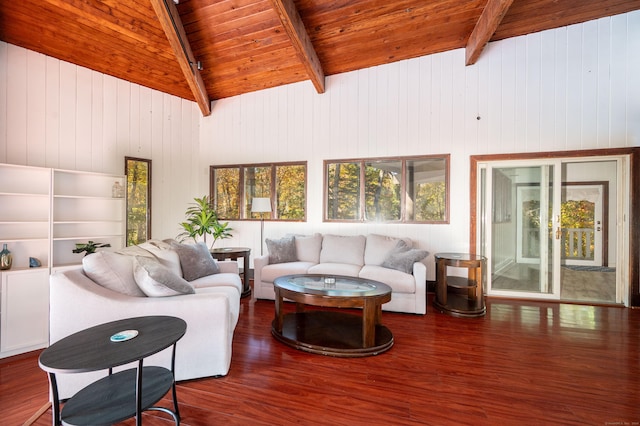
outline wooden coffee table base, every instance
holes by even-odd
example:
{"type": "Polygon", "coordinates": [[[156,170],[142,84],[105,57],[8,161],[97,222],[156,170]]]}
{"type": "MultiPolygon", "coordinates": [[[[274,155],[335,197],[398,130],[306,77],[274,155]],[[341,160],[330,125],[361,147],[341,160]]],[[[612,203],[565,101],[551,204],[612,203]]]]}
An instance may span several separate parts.
{"type": "Polygon", "coordinates": [[[329,311],[308,311],[285,314],[283,318],[282,333],[278,332],[275,321],[272,325],[272,335],[278,340],[285,344],[294,348],[312,353],[338,357],[361,357],[377,355],[390,349],[394,344],[392,332],[386,327],[379,324],[375,325],[375,344],[368,347],[363,347],[363,318],[359,315],[329,311]]]}

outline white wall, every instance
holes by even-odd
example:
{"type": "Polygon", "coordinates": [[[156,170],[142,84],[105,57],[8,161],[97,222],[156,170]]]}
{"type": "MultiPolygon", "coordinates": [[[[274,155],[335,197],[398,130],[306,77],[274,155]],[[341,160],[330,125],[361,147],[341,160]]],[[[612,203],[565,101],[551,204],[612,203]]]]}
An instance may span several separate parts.
{"type": "Polygon", "coordinates": [[[12,45],[0,41],[0,162],[5,163],[120,174],[124,174],[124,157],[129,156],[152,159],[153,204],[152,235],[162,238],[178,235],[178,224],[183,218],[185,207],[192,199],[193,188],[197,186],[198,146],[200,113],[196,104],[12,45]]]}
{"type": "MultiPolygon", "coordinates": [[[[290,232],[381,233],[416,238],[429,252],[469,250],[469,156],[477,154],[589,149],[640,146],[640,11],[489,44],[476,66],[465,67],[463,49],[328,77],[326,94],[318,95],[309,81],[248,94],[214,102],[212,115],[201,120],[201,170],[205,165],[308,160],[308,222],[303,224],[269,223],[265,224],[265,236],[276,238],[290,232]],[[322,223],[323,159],[434,154],[451,153],[451,223],[447,225],[359,225],[322,223]]],[[[259,223],[235,222],[236,236],[233,243],[259,248],[259,223]]],[[[434,279],[433,260],[430,256],[428,278],[434,279]]],[[[201,193],[209,187],[202,178],[201,193]]]]}
{"type": "MultiPolygon", "coordinates": [[[[288,232],[380,233],[413,237],[428,251],[469,250],[469,156],[476,154],[640,146],[640,11],[489,44],[476,66],[465,67],[462,49],[328,77],[326,94],[318,95],[309,81],[215,101],[211,117],[202,118],[196,104],[0,42],[0,162],[122,174],[125,154],[153,160],[153,237],[175,237],[186,206],[194,198],[208,193],[208,165],[293,160],[308,160],[308,223],[265,223],[266,237],[278,237],[288,232]],[[451,224],[447,225],[373,225],[326,224],[322,222],[322,160],[329,159],[430,154],[451,153],[451,224]]],[[[225,244],[246,245],[259,252],[260,227],[258,222],[234,222],[235,237],[225,244]]],[[[434,279],[432,257],[428,258],[428,278],[434,279]]]]}

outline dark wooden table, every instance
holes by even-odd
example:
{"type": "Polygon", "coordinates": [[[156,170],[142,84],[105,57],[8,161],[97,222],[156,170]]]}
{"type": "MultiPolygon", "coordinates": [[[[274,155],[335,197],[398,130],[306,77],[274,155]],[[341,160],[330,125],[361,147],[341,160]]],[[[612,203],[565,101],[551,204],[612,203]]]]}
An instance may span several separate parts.
{"type": "Polygon", "coordinates": [[[477,254],[457,253],[438,253],[434,255],[436,263],[436,297],[433,303],[435,308],[450,315],[460,317],[476,317],[485,315],[486,311],[483,292],[484,270],[486,266],[486,258],[477,254]],[[467,277],[447,276],[447,267],[468,268],[467,277]]]}
{"type": "Polygon", "coordinates": [[[243,289],[241,297],[248,297],[251,293],[251,289],[248,278],[250,259],[250,255],[251,249],[246,247],[227,247],[223,248],[215,248],[209,251],[214,259],[221,261],[228,259],[235,260],[242,257],[244,261],[244,264],[242,274],[243,289]]]}
{"type": "Polygon", "coordinates": [[[171,414],[177,426],[180,420],[176,391],[174,373],[176,342],[186,333],[186,324],[184,320],[168,316],[148,316],[127,319],[106,323],[72,334],[55,343],[41,353],[39,360],[40,367],[48,373],[52,389],[53,403],[53,425],[69,424],[74,425],[109,425],[136,416],[136,425],[141,425],[141,413],[146,410],[156,410],[171,414]],[[93,383],[81,390],[66,402],[61,411],[56,379],[56,374],[65,373],[81,373],[108,369],[109,375],[93,383]],[[154,366],[143,367],[143,359],[165,349],[173,345],[171,369],[154,366]],[[174,410],[153,406],[172,388],[174,410]],[[139,334],[130,340],[113,342],[110,337],[125,330],[136,330],[139,334]],[[126,364],[137,361],[137,367],[114,373],[112,368],[126,364]]]}
{"type": "Polygon", "coordinates": [[[384,283],[353,277],[304,274],[279,277],[274,281],[275,299],[275,317],[272,324],[272,335],[278,340],[297,349],[313,353],[341,357],[360,357],[376,355],[389,350],[393,344],[393,336],[390,330],[381,324],[382,312],[381,305],[390,301],[392,289],[384,283]],[[304,305],[344,308],[362,308],[362,316],[343,312],[314,310],[305,312],[304,305]],[[283,309],[284,298],[296,302],[296,312],[285,315],[283,309]]]}

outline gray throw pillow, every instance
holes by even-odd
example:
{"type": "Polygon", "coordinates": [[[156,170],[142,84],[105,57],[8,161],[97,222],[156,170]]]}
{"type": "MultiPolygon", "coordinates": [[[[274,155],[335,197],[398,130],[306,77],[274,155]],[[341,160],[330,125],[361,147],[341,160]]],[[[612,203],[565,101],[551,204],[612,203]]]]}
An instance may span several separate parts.
{"type": "Polygon", "coordinates": [[[265,239],[269,255],[269,263],[272,264],[298,261],[297,257],[295,241],[295,236],[288,236],[277,240],[265,239]]]}
{"type": "Polygon", "coordinates": [[[161,297],[195,293],[194,288],[185,280],[177,275],[157,261],[143,256],[135,256],[133,264],[135,282],[145,294],[150,297],[161,297]]]}
{"type": "Polygon", "coordinates": [[[190,281],[206,276],[216,274],[220,272],[219,267],[212,257],[206,245],[201,242],[194,244],[181,244],[173,241],[169,244],[177,253],[179,258],[182,270],[182,274],[185,280],[190,281]]]}
{"type": "Polygon", "coordinates": [[[410,274],[412,274],[413,264],[422,260],[428,256],[429,252],[424,250],[415,249],[409,248],[407,244],[402,240],[399,240],[395,248],[390,251],[387,255],[381,266],[386,268],[395,269],[410,274]]]}

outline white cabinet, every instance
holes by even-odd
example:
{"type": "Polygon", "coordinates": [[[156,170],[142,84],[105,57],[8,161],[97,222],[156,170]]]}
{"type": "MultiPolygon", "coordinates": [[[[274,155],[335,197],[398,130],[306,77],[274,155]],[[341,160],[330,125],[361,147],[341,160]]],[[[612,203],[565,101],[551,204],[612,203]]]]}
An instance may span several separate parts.
{"type": "Polygon", "coordinates": [[[13,265],[9,271],[1,271],[2,289],[0,296],[0,358],[48,346],[49,275],[52,271],[64,269],[81,264],[84,253],[72,253],[77,244],[89,242],[106,243],[117,249],[126,246],[126,208],[123,190],[126,181],[124,175],[116,175],[4,164],[0,164],[0,250],[5,243],[13,255],[13,265]],[[42,266],[38,268],[29,268],[29,257],[37,258],[42,266]],[[117,181],[121,190],[113,192],[113,186],[117,181]]]}
{"type": "Polygon", "coordinates": [[[48,268],[33,268],[19,270],[1,271],[2,281],[0,315],[0,357],[10,356],[29,351],[47,347],[49,340],[49,273],[48,268]]]}

